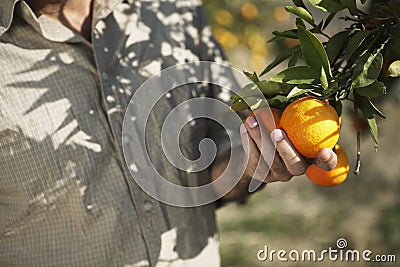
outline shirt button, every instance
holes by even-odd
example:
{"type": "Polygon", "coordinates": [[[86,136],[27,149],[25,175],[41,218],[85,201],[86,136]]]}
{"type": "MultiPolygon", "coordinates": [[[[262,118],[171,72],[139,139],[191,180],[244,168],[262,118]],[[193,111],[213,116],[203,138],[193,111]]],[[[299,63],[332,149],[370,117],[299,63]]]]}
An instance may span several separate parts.
{"type": "Polygon", "coordinates": [[[144,205],[144,209],[147,213],[148,212],[152,209],[152,205],[150,201],[146,200],[143,205],[144,205]]]}

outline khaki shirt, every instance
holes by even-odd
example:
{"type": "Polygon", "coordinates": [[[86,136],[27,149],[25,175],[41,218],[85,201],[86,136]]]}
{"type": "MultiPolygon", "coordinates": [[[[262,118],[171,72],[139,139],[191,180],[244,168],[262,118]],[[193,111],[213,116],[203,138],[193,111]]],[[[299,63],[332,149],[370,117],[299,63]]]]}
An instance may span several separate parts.
{"type": "MultiPolygon", "coordinates": [[[[149,77],[167,67],[179,63],[198,60],[224,61],[220,51],[212,36],[199,1],[99,0],[94,3],[92,43],[90,43],[61,24],[47,17],[34,14],[25,2],[17,0],[1,0],[0,5],[0,244],[0,266],[200,266],[205,267],[220,266],[214,203],[196,208],[178,208],[159,203],[141,190],[132,178],[123,159],[121,135],[124,111],[135,90],[149,77]]],[[[154,140],[159,134],[159,127],[171,107],[184,100],[204,94],[217,95],[209,87],[197,90],[179,90],[159,105],[156,116],[152,116],[149,133],[154,140]]],[[[189,174],[175,169],[160,154],[159,144],[150,145],[149,150],[161,169],[174,183],[185,184],[189,180],[199,184],[199,174],[189,174]]],[[[183,136],[184,151],[190,156],[196,157],[197,147],[192,142],[212,133],[207,123],[198,123],[183,136]]],[[[219,96],[226,99],[220,91],[219,96]]]]}

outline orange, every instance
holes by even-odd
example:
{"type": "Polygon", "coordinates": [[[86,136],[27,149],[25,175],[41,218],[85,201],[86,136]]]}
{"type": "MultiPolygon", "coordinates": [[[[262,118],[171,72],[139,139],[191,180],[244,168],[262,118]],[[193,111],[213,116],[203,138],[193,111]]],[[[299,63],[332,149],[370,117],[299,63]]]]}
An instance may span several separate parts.
{"type": "Polygon", "coordinates": [[[307,177],[314,183],[321,186],[334,186],[340,184],[346,180],[349,170],[349,165],[348,158],[344,150],[338,145],[335,146],[335,151],[337,155],[338,160],[337,165],[333,170],[327,171],[313,164],[307,168],[306,173],[307,177]]]}
{"type": "Polygon", "coordinates": [[[303,97],[289,104],[285,109],[280,120],[280,128],[285,131],[289,139],[297,150],[304,156],[308,158],[316,158],[319,151],[323,148],[333,148],[339,139],[340,127],[339,119],[337,113],[333,107],[328,104],[313,97],[303,97]]]}

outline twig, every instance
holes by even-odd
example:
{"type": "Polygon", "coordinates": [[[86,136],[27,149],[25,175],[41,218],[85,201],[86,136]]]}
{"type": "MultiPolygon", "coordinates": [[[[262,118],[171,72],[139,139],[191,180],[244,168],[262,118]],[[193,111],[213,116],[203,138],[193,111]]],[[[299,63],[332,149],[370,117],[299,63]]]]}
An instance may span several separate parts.
{"type": "Polygon", "coordinates": [[[358,118],[359,119],[358,113],[358,109],[355,102],[354,103],[354,114],[356,127],[357,135],[357,156],[356,167],[354,173],[356,175],[358,175],[360,173],[361,161],[360,140],[361,135],[360,131],[359,124],[358,118]]]}

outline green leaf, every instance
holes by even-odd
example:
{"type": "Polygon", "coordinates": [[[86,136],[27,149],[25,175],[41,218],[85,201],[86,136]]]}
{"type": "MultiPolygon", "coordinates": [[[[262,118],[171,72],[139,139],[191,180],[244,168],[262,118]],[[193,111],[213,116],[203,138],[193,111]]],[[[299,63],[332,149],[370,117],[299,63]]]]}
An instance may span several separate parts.
{"type": "Polygon", "coordinates": [[[346,7],[341,4],[339,0],[321,0],[323,1],[317,0],[310,0],[310,3],[317,8],[318,8],[326,12],[332,13],[336,13],[346,8],[346,7]],[[316,4],[313,4],[314,3],[316,4]]]}
{"type": "Polygon", "coordinates": [[[400,60],[396,61],[390,64],[390,65],[388,69],[388,75],[391,77],[399,77],[400,75],[400,60]]]}
{"type": "Polygon", "coordinates": [[[276,82],[280,83],[293,84],[311,84],[313,83],[320,78],[320,73],[314,69],[307,66],[294,66],[284,70],[279,73],[271,78],[270,80],[276,82]]]}
{"type": "Polygon", "coordinates": [[[240,99],[236,101],[234,101],[234,103],[230,106],[231,110],[238,112],[240,111],[247,110],[249,109],[248,105],[241,99],[240,99]]]}
{"type": "Polygon", "coordinates": [[[385,118],[381,112],[376,108],[368,98],[357,94],[354,94],[354,100],[356,105],[361,111],[364,116],[367,120],[367,121],[371,135],[373,138],[375,146],[376,150],[378,146],[378,129],[376,121],[375,115],[381,116],[381,117],[385,118]]]}
{"type": "Polygon", "coordinates": [[[386,45],[390,38],[388,38],[384,32],[385,31],[380,31],[376,32],[375,30],[375,32],[364,39],[364,40],[359,46],[354,53],[348,60],[348,66],[353,66],[356,61],[364,54],[367,53],[371,53],[372,50],[375,54],[381,52],[385,45],[386,45]]]}
{"type": "Polygon", "coordinates": [[[371,54],[365,53],[360,59],[356,61],[356,66],[354,69],[352,77],[353,81],[352,80],[351,88],[364,87],[369,85],[375,82],[379,75],[382,67],[383,61],[383,57],[381,53],[371,54]]]}
{"type": "Polygon", "coordinates": [[[248,84],[242,88],[237,92],[231,98],[235,100],[244,99],[248,97],[255,96],[262,96],[262,94],[258,86],[254,83],[249,83],[251,84],[248,84]]]}
{"type": "Polygon", "coordinates": [[[231,99],[236,100],[241,100],[239,99],[245,100],[250,97],[255,97],[262,98],[264,97],[271,98],[279,94],[287,94],[291,90],[292,86],[288,85],[264,80],[262,80],[255,83],[250,83],[242,88],[231,97],[231,99]]]}
{"type": "Polygon", "coordinates": [[[232,100],[237,101],[241,99],[239,95],[235,94],[234,94],[229,98],[232,100]]]}
{"type": "Polygon", "coordinates": [[[244,71],[243,72],[246,76],[248,78],[252,81],[254,82],[258,82],[259,80],[257,74],[255,72],[251,73],[244,71]]]}
{"type": "Polygon", "coordinates": [[[270,98],[274,97],[279,94],[286,94],[291,90],[292,86],[286,84],[278,83],[276,82],[263,80],[263,81],[258,82],[257,85],[260,90],[262,93],[266,98],[270,98]]]}
{"type": "Polygon", "coordinates": [[[373,117],[368,117],[370,118],[366,118],[370,133],[373,138],[374,142],[375,150],[377,150],[378,146],[378,127],[376,121],[377,120],[373,117]]]}
{"type": "Polygon", "coordinates": [[[272,108],[282,109],[281,108],[290,100],[286,97],[281,95],[278,95],[273,98],[269,99],[267,99],[268,105],[272,108]]]}
{"type": "Polygon", "coordinates": [[[360,95],[355,93],[354,96],[354,100],[356,104],[363,112],[364,113],[369,115],[378,116],[384,119],[386,118],[382,112],[373,104],[369,98],[360,95]]]}
{"type": "Polygon", "coordinates": [[[266,103],[265,99],[257,97],[248,97],[245,99],[241,99],[236,101],[230,106],[231,110],[238,112],[240,111],[247,110],[253,110],[253,111],[260,108],[268,106],[267,101],[266,103]]]}
{"type": "Polygon", "coordinates": [[[288,67],[291,67],[296,65],[302,55],[301,52],[300,48],[299,51],[293,54],[290,59],[288,63],[288,67]]]}
{"type": "Polygon", "coordinates": [[[268,65],[262,72],[260,75],[261,76],[267,73],[277,66],[278,65],[290,57],[294,55],[300,51],[301,50],[300,45],[296,45],[296,46],[291,47],[280,54],[275,58],[273,62],[268,65]]]}
{"type": "Polygon", "coordinates": [[[343,6],[349,10],[349,11],[353,16],[358,14],[359,13],[356,5],[356,1],[354,0],[341,0],[341,2],[342,6],[343,6]]]}
{"type": "Polygon", "coordinates": [[[312,25],[314,25],[314,20],[312,16],[305,8],[296,6],[286,6],[285,9],[286,11],[295,15],[306,21],[312,25]]]}
{"type": "Polygon", "coordinates": [[[372,98],[380,97],[386,94],[386,86],[381,82],[376,81],[368,86],[356,88],[354,90],[357,94],[365,97],[372,98]]]}
{"type": "Polygon", "coordinates": [[[274,37],[268,40],[267,43],[269,43],[285,39],[285,37],[279,36],[274,36],[274,37]]]}
{"type": "Polygon", "coordinates": [[[301,89],[297,87],[294,87],[287,96],[287,98],[291,98],[302,95],[312,90],[313,89],[301,89]]]}
{"type": "Polygon", "coordinates": [[[273,31],[272,34],[276,36],[287,38],[296,39],[298,39],[298,34],[297,30],[288,30],[286,31],[281,32],[277,31],[273,31]]]}
{"type": "Polygon", "coordinates": [[[326,50],[328,57],[329,62],[331,62],[331,63],[335,62],[338,56],[343,49],[346,44],[346,42],[348,38],[348,33],[347,31],[343,31],[336,34],[330,38],[326,45],[326,50]]]}
{"type": "Polygon", "coordinates": [[[252,83],[248,84],[239,90],[236,94],[231,97],[234,101],[231,107],[232,110],[237,111],[252,109],[256,109],[265,106],[265,97],[272,99],[276,97],[280,94],[285,94],[289,93],[293,86],[278,83],[270,81],[263,80],[256,83],[252,83]]]}
{"type": "Polygon", "coordinates": [[[296,25],[297,27],[302,26],[300,27],[306,28],[306,27],[302,19],[300,18],[296,18],[296,25]]]}
{"type": "Polygon", "coordinates": [[[298,7],[302,7],[306,9],[307,9],[303,1],[301,0],[293,0],[293,3],[298,7]]]}
{"type": "Polygon", "coordinates": [[[357,49],[363,42],[372,32],[368,30],[363,30],[358,32],[351,37],[349,42],[347,46],[347,52],[346,54],[348,60],[354,53],[355,53],[357,49]]]}
{"type": "Polygon", "coordinates": [[[319,73],[322,66],[329,77],[332,76],[329,62],[327,54],[321,42],[309,31],[302,27],[298,27],[301,48],[305,60],[308,65],[318,71],[319,73]]]}
{"type": "Polygon", "coordinates": [[[322,0],[309,0],[310,4],[314,6],[314,7],[319,4],[322,0]]]}
{"type": "Polygon", "coordinates": [[[324,90],[328,89],[329,85],[326,74],[323,67],[321,67],[321,71],[320,80],[322,86],[324,90]]]}
{"type": "Polygon", "coordinates": [[[245,99],[246,104],[247,104],[252,111],[256,110],[260,108],[268,106],[267,101],[266,103],[265,99],[260,98],[256,97],[249,97],[245,99]]]}

